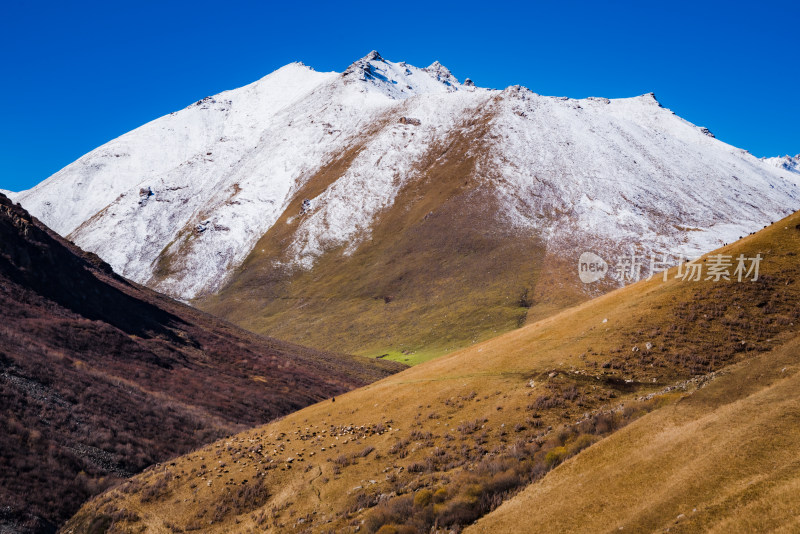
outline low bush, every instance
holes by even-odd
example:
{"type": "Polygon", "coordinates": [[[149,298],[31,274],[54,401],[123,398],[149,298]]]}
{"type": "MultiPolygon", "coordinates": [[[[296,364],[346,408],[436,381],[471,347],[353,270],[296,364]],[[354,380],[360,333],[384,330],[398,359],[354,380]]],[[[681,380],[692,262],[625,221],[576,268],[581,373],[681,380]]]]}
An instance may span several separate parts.
{"type": "MultiPolygon", "coordinates": [[[[461,452],[466,461],[474,461],[475,465],[442,479],[445,484],[435,489],[421,487],[413,495],[404,495],[382,500],[367,515],[365,523],[367,532],[406,532],[402,528],[410,528],[417,532],[428,532],[435,527],[458,531],[494,509],[507,498],[528,484],[543,477],[550,470],[591,445],[603,436],[627,424],[634,419],[654,409],[662,401],[655,399],[639,403],[630,409],[611,413],[599,413],[571,426],[563,426],[549,433],[550,438],[529,441],[520,437],[511,445],[493,452],[492,457],[464,446],[461,452]]],[[[416,462],[406,467],[409,473],[436,472],[436,459],[447,456],[434,453],[424,463],[416,462]]],[[[474,434],[485,422],[484,418],[460,424],[459,431],[465,435],[474,434]]]]}

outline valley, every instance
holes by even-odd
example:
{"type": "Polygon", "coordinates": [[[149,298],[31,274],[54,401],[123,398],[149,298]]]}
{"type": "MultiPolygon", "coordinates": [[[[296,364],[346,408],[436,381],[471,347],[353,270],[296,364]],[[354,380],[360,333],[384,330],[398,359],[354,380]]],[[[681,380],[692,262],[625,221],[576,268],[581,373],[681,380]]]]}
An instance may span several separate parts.
{"type": "Polygon", "coordinates": [[[319,351],[255,335],[121,278],[95,255],[78,250],[0,194],[0,398],[3,408],[0,418],[0,503],[0,529],[16,532],[52,532],[88,498],[150,466],[220,438],[282,416],[300,408],[366,384],[404,368],[399,364],[319,351]]]}
{"type": "MultiPolygon", "coordinates": [[[[114,528],[166,532],[201,529],[205,532],[251,531],[302,532],[418,532],[434,527],[459,530],[485,515],[472,529],[486,532],[519,530],[526,519],[555,531],[581,531],[589,520],[605,525],[605,516],[594,511],[609,496],[595,489],[602,481],[587,470],[606,469],[624,497],[617,504],[619,526],[650,528],[701,521],[724,525],[736,510],[717,501],[714,481],[739,476],[781,481],[780,469],[792,455],[782,450],[790,435],[780,431],[752,434],[762,448],[752,461],[718,462],[699,455],[694,464],[665,473],[653,467],[670,457],[679,463],[683,432],[708,445],[709,458],[726,458],[732,452],[724,442],[714,446],[707,441],[718,435],[739,443],[758,421],[775,428],[797,402],[794,396],[782,397],[796,375],[797,305],[796,255],[800,246],[800,215],[795,214],[718,252],[766,257],[758,281],[684,281],[671,275],[667,283],[658,278],[630,285],[488,341],[416,366],[363,388],[301,410],[279,421],[215,443],[166,466],[153,469],[86,505],[68,524],[67,532],[86,532],[87,526],[117,514],[130,514],[131,520],[106,519],[114,528]],[[656,513],[638,513],[653,494],[659,471],[667,482],[701,467],[714,470],[714,477],[692,487],[694,505],[708,514],[692,516],[680,488],[667,489],[656,513]],[[543,498],[552,511],[537,518],[515,511],[543,498]],[[783,399],[765,407],[763,421],[745,416],[768,399],[783,399]],[[568,484],[576,500],[545,497],[568,484]],[[721,434],[700,432],[709,425],[732,425],[721,434]],[[160,488],[156,500],[139,498],[154,485],[160,488]],[[580,516],[559,508],[575,505],[589,515],[580,516]],[[563,520],[551,522],[552,513],[563,520]]],[[[769,517],[770,525],[788,527],[795,519],[789,505],[769,517]]],[[[754,511],[767,505],[768,492],[752,502],[754,511]]],[[[791,486],[765,483],[777,492],[787,492],[791,486]]]]}

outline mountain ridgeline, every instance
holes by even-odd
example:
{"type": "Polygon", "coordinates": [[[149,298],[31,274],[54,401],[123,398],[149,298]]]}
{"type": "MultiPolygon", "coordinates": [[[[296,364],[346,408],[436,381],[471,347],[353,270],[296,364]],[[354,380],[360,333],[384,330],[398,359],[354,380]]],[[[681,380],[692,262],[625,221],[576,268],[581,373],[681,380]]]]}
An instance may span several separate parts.
{"type": "Polygon", "coordinates": [[[480,341],[622,285],[611,277],[587,287],[573,274],[577,257],[586,249],[606,255],[700,254],[742,237],[800,208],[799,175],[793,159],[761,160],[716,138],[661,106],[652,93],[624,99],[544,97],[517,85],[499,91],[461,82],[439,62],[424,68],[388,61],[374,51],[341,72],[321,73],[299,63],[290,64],[249,85],[212,96],[144,125],[92,151],[32,189],[13,197],[57,232],[98,255],[125,277],[196,305],[248,329],[316,347],[416,362],[480,341]]]}

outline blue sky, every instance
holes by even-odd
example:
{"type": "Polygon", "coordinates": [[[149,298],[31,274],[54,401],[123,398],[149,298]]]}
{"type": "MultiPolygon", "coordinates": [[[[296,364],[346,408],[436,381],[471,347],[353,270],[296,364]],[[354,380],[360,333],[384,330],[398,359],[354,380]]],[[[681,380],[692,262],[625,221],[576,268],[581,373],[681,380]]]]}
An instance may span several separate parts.
{"type": "Polygon", "coordinates": [[[438,59],[460,79],[470,77],[480,86],[500,88],[517,83],[545,95],[626,97],[653,91],[662,104],[688,120],[711,129],[718,138],[762,156],[800,153],[800,34],[797,30],[800,8],[797,2],[493,2],[465,0],[457,3],[411,2],[216,2],[194,1],[44,2],[9,0],[0,9],[0,48],[2,55],[0,145],[0,189],[27,189],[94,148],[142,124],[210,94],[247,84],[292,61],[300,60],[318,70],[342,70],[374,48],[388,59],[425,66],[438,59]]]}

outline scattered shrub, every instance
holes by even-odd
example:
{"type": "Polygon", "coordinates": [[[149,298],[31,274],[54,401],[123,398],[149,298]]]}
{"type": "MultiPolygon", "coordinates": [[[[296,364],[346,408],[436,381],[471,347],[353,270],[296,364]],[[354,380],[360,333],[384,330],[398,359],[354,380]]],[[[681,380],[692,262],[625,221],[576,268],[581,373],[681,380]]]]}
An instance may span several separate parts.
{"type": "Polygon", "coordinates": [[[433,495],[431,491],[427,489],[423,489],[418,491],[414,496],[414,506],[418,508],[427,506],[431,502],[433,495]]]}
{"type": "Polygon", "coordinates": [[[375,446],[367,445],[363,450],[358,453],[358,456],[363,458],[368,456],[369,454],[375,450],[375,446]]]}

